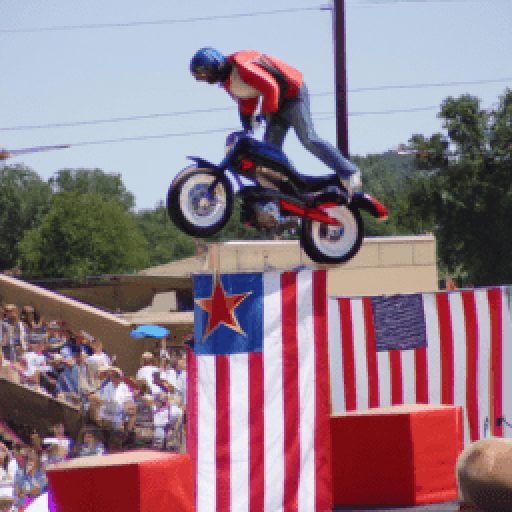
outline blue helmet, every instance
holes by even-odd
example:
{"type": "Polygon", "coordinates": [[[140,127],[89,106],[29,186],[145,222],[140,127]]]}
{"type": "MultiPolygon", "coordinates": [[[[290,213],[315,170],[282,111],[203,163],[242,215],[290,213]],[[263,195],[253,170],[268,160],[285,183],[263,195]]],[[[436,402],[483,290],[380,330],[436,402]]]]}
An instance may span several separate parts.
{"type": "Polygon", "coordinates": [[[197,51],[192,58],[190,64],[190,72],[194,75],[196,79],[213,83],[220,81],[224,78],[225,71],[228,66],[228,61],[225,56],[214,48],[206,47],[197,51]]]}

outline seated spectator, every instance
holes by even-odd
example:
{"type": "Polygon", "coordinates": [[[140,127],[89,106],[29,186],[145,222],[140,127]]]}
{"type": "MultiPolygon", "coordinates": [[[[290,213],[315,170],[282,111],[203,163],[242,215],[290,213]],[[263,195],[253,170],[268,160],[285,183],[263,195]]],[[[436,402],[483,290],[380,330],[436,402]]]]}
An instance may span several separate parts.
{"type": "Polygon", "coordinates": [[[52,437],[48,437],[43,439],[43,444],[48,446],[53,445],[58,445],[62,450],[65,455],[63,456],[67,457],[71,451],[73,444],[72,439],[65,435],[65,427],[62,422],[58,422],[52,426],[51,431],[53,435],[52,437]]]}
{"type": "Polygon", "coordinates": [[[176,390],[177,384],[177,376],[176,371],[171,365],[171,359],[168,355],[164,355],[161,359],[160,370],[160,378],[171,386],[176,390]]]}
{"type": "Polygon", "coordinates": [[[153,379],[153,373],[159,371],[159,368],[155,365],[154,360],[155,360],[154,355],[150,352],[144,352],[142,355],[142,365],[139,369],[136,374],[136,379],[139,380],[143,379],[147,382],[148,386],[151,386],[153,379]]]}
{"type": "Polygon", "coordinates": [[[133,404],[128,407],[127,412],[128,417],[127,430],[129,441],[130,448],[152,447],[153,438],[153,413],[152,409],[153,403],[153,399],[148,385],[145,379],[136,380],[133,392],[133,404]]]}
{"type": "Polygon", "coordinates": [[[17,482],[21,479],[25,463],[25,458],[26,454],[24,449],[19,445],[15,445],[11,450],[10,454],[11,458],[8,464],[7,471],[13,481],[15,486],[17,482]]]}
{"type": "Polygon", "coordinates": [[[37,430],[33,429],[31,433],[30,434],[30,448],[36,453],[40,455],[42,454],[43,450],[43,441],[41,436],[37,430]]]}
{"type": "Polygon", "coordinates": [[[80,457],[84,456],[101,455],[105,453],[105,448],[102,442],[98,439],[96,430],[90,428],[86,428],[83,433],[82,441],[78,444],[77,448],[76,455],[80,457]]]}
{"type": "Polygon", "coordinates": [[[70,349],[70,355],[66,358],[62,358],[62,370],[59,374],[56,385],[56,389],[57,397],[68,401],[75,404],[80,404],[80,363],[81,353],[78,345],[70,349]]]}
{"type": "Polygon", "coordinates": [[[49,375],[50,367],[47,362],[47,359],[43,352],[44,344],[44,338],[38,333],[32,333],[30,337],[30,349],[21,357],[25,363],[24,375],[28,384],[34,386],[40,390],[41,387],[48,391],[53,391],[55,388],[55,379],[49,375]]]}
{"type": "Polygon", "coordinates": [[[91,342],[91,347],[93,350],[93,354],[87,357],[86,363],[89,369],[89,373],[93,386],[97,389],[99,389],[102,380],[99,374],[99,369],[103,367],[111,367],[112,362],[109,356],[104,352],[103,348],[103,344],[101,340],[95,337],[91,342]]]}
{"type": "Polygon", "coordinates": [[[2,355],[7,359],[9,359],[8,340],[8,324],[6,320],[6,314],[4,310],[4,306],[0,304],[0,344],[2,355]]]}
{"type": "Polygon", "coordinates": [[[179,356],[177,363],[177,377],[176,384],[177,392],[180,396],[184,403],[186,403],[186,392],[187,370],[187,363],[186,354],[184,353],[179,356]]]}
{"type": "Polygon", "coordinates": [[[28,332],[32,331],[32,328],[39,327],[39,323],[36,319],[36,313],[35,308],[29,305],[22,306],[20,317],[20,321],[24,324],[27,331],[28,332]]]}
{"type": "Polygon", "coordinates": [[[115,446],[117,449],[122,441],[122,435],[118,435],[123,433],[128,410],[133,401],[133,395],[126,383],[123,380],[123,373],[121,369],[116,367],[110,367],[108,370],[108,379],[105,385],[99,390],[99,396],[101,405],[99,411],[99,417],[106,434],[109,438],[107,445],[109,451],[115,446]]]}
{"type": "Polygon", "coordinates": [[[183,413],[182,409],[177,404],[173,398],[166,393],[161,393],[156,397],[153,409],[154,432],[153,447],[163,449],[167,448],[167,440],[172,430],[183,413]]]}
{"type": "Polygon", "coordinates": [[[88,356],[93,355],[94,351],[91,346],[92,342],[94,338],[91,334],[83,330],[75,335],[77,343],[79,344],[82,351],[88,356]]]}
{"type": "Polygon", "coordinates": [[[63,329],[61,336],[64,343],[59,352],[62,357],[66,359],[71,358],[75,352],[79,352],[81,348],[77,337],[71,330],[67,329],[63,329]]]}
{"type": "Polygon", "coordinates": [[[0,377],[13,382],[19,383],[20,379],[21,369],[16,367],[18,366],[14,363],[11,363],[4,355],[3,351],[0,350],[0,377]]]}
{"type": "Polygon", "coordinates": [[[64,345],[65,341],[61,334],[61,323],[57,320],[52,320],[46,325],[47,339],[47,344],[48,350],[55,352],[59,352],[63,345],[64,345]]]}
{"type": "Polygon", "coordinates": [[[0,500],[8,498],[12,501],[14,488],[14,474],[9,471],[9,467],[11,460],[11,455],[9,451],[6,446],[2,444],[0,447],[0,500]]]}
{"type": "Polygon", "coordinates": [[[87,365],[87,354],[82,350],[82,346],[80,345],[81,349],[76,359],[76,364],[78,371],[79,387],[79,391],[82,402],[87,406],[88,396],[96,390],[89,372],[89,368],[87,365]]]}
{"type": "Polygon", "coordinates": [[[8,304],[4,306],[6,339],[7,345],[7,356],[10,361],[15,362],[18,354],[17,348],[19,347],[23,351],[27,349],[27,337],[28,333],[24,324],[20,319],[19,311],[16,305],[12,304],[8,304]]]}
{"type": "Polygon", "coordinates": [[[47,446],[46,450],[41,458],[42,467],[45,469],[49,466],[63,462],[68,459],[68,455],[66,449],[62,446],[55,442],[50,442],[47,446]]]}
{"type": "Polygon", "coordinates": [[[38,496],[47,490],[47,481],[45,473],[42,467],[40,457],[32,451],[28,453],[23,476],[16,486],[16,505],[19,507],[26,506],[38,496]]]}

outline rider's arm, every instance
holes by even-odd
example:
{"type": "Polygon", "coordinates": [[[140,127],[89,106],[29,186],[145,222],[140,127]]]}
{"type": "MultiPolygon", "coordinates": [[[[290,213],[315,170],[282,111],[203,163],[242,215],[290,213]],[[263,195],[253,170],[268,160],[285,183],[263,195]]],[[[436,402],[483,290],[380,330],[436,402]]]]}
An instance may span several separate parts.
{"type": "MultiPolygon", "coordinates": [[[[279,86],[277,82],[269,73],[253,62],[249,61],[237,65],[239,74],[243,81],[260,91],[263,97],[261,109],[262,114],[275,112],[278,110],[279,92],[279,86]]],[[[243,101],[249,101],[247,100],[240,100],[240,104],[243,101]]],[[[241,104],[240,109],[242,113],[241,104]]]]}

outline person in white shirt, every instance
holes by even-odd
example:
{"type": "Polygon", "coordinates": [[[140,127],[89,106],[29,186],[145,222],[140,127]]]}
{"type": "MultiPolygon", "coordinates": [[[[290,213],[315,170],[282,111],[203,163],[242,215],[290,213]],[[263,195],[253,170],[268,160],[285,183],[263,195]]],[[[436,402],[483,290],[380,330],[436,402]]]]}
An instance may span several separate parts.
{"type": "Polygon", "coordinates": [[[186,356],[181,356],[179,357],[177,365],[177,375],[176,386],[177,390],[181,397],[184,403],[186,403],[186,393],[187,371],[187,365],[186,356]]]}
{"type": "Polygon", "coordinates": [[[165,448],[166,439],[170,431],[175,425],[178,420],[184,414],[181,408],[174,399],[169,397],[167,393],[160,393],[156,398],[153,407],[153,417],[154,431],[153,446],[156,448],[165,448]]]}
{"type": "Polygon", "coordinates": [[[103,350],[103,344],[100,339],[94,338],[91,342],[91,347],[94,353],[86,358],[86,363],[91,381],[94,387],[98,388],[101,384],[101,378],[99,374],[99,369],[103,367],[110,367],[112,363],[110,358],[103,350]]]}
{"type": "Polygon", "coordinates": [[[142,367],[137,371],[136,376],[136,380],[145,380],[147,384],[151,387],[153,383],[153,374],[159,371],[159,369],[154,363],[154,355],[150,352],[144,352],[142,355],[142,367]]]}
{"type": "Polygon", "coordinates": [[[48,364],[47,359],[43,352],[44,345],[42,339],[38,336],[30,339],[29,351],[23,354],[22,359],[25,364],[24,376],[29,384],[32,384],[38,387],[43,385],[47,388],[51,387],[51,383],[49,378],[47,378],[46,373],[51,369],[48,364]]]}
{"type": "Polygon", "coordinates": [[[165,381],[169,384],[175,389],[177,388],[177,376],[176,371],[171,365],[171,361],[169,357],[166,356],[161,359],[160,378],[165,381]]]}
{"type": "Polygon", "coordinates": [[[71,451],[73,445],[71,439],[65,435],[65,425],[61,422],[57,422],[59,423],[54,424],[51,430],[55,437],[44,438],[43,444],[48,445],[58,445],[64,458],[68,456],[71,451]]]}
{"type": "Polygon", "coordinates": [[[0,443],[0,498],[12,498],[14,485],[14,477],[16,473],[17,467],[14,457],[12,459],[6,446],[0,443]],[[14,466],[10,465],[14,460],[14,466]]]}
{"type": "Polygon", "coordinates": [[[123,373],[121,369],[116,367],[110,367],[108,374],[109,381],[100,390],[99,395],[102,402],[99,413],[101,419],[102,419],[115,430],[120,430],[123,428],[125,419],[125,411],[130,404],[133,404],[133,395],[127,384],[123,380],[123,373]]]}
{"type": "Polygon", "coordinates": [[[21,349],[26,350],[27,346],[27,330],[25,324],[20,319],[19,311],[16,305],[12,304],[4,305],[6,337],[8,347],[9,359],[14,362],[17,359],[16,348],[21,346],[21,349]]]}

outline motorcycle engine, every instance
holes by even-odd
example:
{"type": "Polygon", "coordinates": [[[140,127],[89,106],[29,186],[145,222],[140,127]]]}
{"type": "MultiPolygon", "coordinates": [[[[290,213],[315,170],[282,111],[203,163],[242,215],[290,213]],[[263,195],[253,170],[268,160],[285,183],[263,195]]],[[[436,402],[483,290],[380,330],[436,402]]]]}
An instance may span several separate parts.
{"type": "Polygon", "coordinates": [[[292,231],[298,229],[300,224],[300,221],[298,217],[288,216],[282,216],[278,205],[276,201],[271,201],[267,202],[261,201],[254,204],[253,208],[255,216],[255,221],[259,228],[262,229],[275,232],[277,234],[281,234],[287,231],[292,231]]]}
{"type": "Polygon", "coordinates": [[[276,190],[279,190],[281,184],[286,181],[286,177],[281,173],[270,168],[259,165],[255,169],[255,178],[260,185],[260,186],[276,190]]]}

